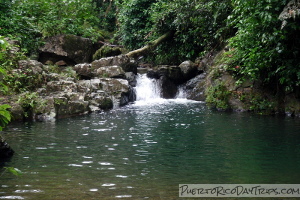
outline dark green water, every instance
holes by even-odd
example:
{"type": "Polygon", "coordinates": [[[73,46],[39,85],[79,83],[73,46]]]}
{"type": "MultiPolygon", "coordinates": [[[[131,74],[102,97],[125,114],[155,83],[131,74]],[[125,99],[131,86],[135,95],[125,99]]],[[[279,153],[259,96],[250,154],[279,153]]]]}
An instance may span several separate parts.
{"type": "Polygon", "coordinates": [[[4,136],[16,152],[10,162],[5,163],[5,166],[12,166],[21,170],[24,175],[17,177],[0,168],[0,199],[47,199],[51,200],[78,199],[178,199],[178,184],[223,184],[227,183],[238,184],[300,184],[300,119],[252,115],[245,113],[230,113],[214,112],[206,108],[204,103],[189,102],[184,100],[166,101],[153,104],[133,105],[113,111],[48,122],[20,124],[12,124],[4,136]]]}

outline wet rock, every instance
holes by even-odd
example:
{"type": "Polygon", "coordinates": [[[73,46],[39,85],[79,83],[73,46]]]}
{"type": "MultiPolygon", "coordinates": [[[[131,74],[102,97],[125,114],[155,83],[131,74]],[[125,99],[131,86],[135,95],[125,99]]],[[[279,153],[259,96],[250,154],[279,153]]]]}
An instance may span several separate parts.
{"type": "Polygon", "coordinates": [[[42,99],[39,101],[43,101],[39,103],[33,108],[34,117],[33,118],[38,121],[51,121],[55,119],[56,117],[56,113],[54,103],[54,98],[52,97],[47,96],[42,99]]]}
{"type": "Polygon", "coordinates": [[[103,98],[99,98],[97,99],[98,107],[104,110],[112,109],[113,107],[113,102],[111,98],[105,97],[101,97],[103,98]]]}
{"type": "Polygon", "coordinates": [[[122,69],[126,72],[131,72],[135,74],[137,74],[137,69],[138,65],[136,63],[132,62],[125,62],[127,63],[123,63],[120,65],[122,69]]]}
{"type": "Polygon", "coordinates": [[[147,76],[148,78],[159,79],[161,75],[156,71],[152,70],[150,70],[146,72],[147,74],[147,76]]]}
{"type": "Polygon", "coordinates": [[[133,87],[136,87],[137,81],[137,75],[132,72],[126,72],[125,75],[126,80],[128,80],[129,85],[133,87]]]}
{"type": "Polygon", "coordinates": [[[179,85],[184,83],[190,79],[198,75],[198,69],[197,65],[190,61],[186,61],[181,64],[182,65],[177,66],[161,65],[156,67],[156,69],[147,72],[147,76],[150,78],[156,78],[164,76],[174,83],[174,84],[179,85]]]}
{"type": "Polygon", "coordinates": [[[13,157],[14,151],[1,137],[0,140],[0,159],[6,159],[11,157],[12,155],[13,157]]]}
{"type": "Polygon", "coordinates": [[[56,97],[58,98],[54,98],[55,106],[55,107],[57,118],[63,118],[76,115],[84,114],[89,112],[89,106],[88,108],[89,103],[86,101],[71,101],[69,100],[65,97],[56,97]]]}
{"type": "Polygon", "coordinates": [[[161,82],[161,87],[162,97],[168,99],[176,98],[175,97],[178,91],[178,88],[176,84],[173,83],[175,82],[169,81],[171,80],[164,76],[163,76],[160,78],[161,82]]]}
{"type": "Polygon", "coordinates": [[[112,97],[113,101],[114,108],[115,108],[126,105],[130,102],[134,101],[134,91],[130,85],[129,85],[127,80],[121,79],[111,79],[108,78],[104,79],[100,79],[101,81],[102,88],[108,95],[112,97]]]}
{"type": "Polygon", "coordinates": [[[205,95],[206,83],[206,78],[207,74],[205,73],[203,73],[190,80],[186,83],[185,88],[187,94],[187,98],[192,100],[201,101],[205,101],[206,97],[205,95]]]}
{"type": "Polygon", "coordinates": [[[286,94],[285,101],[285,112],[288,116],[299,117],[300,117],[300,102],[298,97],[297,99],[297,94],[295,93],[291,93],[287,95],[286,94]]]}

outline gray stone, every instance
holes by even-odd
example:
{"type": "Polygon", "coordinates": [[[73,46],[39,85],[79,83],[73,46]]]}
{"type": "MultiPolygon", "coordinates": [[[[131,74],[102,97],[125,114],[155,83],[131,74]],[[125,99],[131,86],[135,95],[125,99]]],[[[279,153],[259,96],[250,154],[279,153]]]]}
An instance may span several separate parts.
{"type": "Polygon", "coordinates": [[[198,75],[198,66],[194,63],[191,61],[185,61],[179,65],[179,67],[181,70],[184,81],[186,81],[198,75]]]}
{"type": "Polygon", "coordinates": [[[96,60],[91,63],[92,67],[92,69],[98,69],[102,67],[111,66],[115,66],[115,65],[119,66],[123,65],[127,63],[130,63],[130,58],[128,56],[124,55],[119,55],[119,56],[103,58],[98,60],[96,60]]]}
{"type": "MultiPolygon", "coordinates": [[[[43,71],[43,64],[35,60],[21,60],[19,61],[18,62],[19,68],[23,70],[23,71],[28,69],[32,71],[29,71],[30,73],[34,75],[41,74],[43,71]]],[[[27,70],[26,72],[28,72],[27,70]]]]}
{"type": "Polygon", "coordinates": [[[101,67],[96,70],[95,75],[97,77],[115,78],[125,78],[125,73],[121,67],[116,65],[115,66],[111,66],[101,67]]]}
{"type": "Polygon", "coordinates": [[[132,72],[126,72],[125,75],[126,81],[127,79],[130,86],[135,87],[137,83],[137,79],[136,81],[137,75],[132,72]]]}
{"type": "Polygon", "coordinates": [[[62,60],[68,65],[72,65],[82,63],[89,62],[92,60],[93,50],[93,43],[90,39],[77,36],[73,35],[59,35],[57,36],[50,37],[46,39],[46,44],[40,48],[40,52],[39,57],[41,62],[44,63],[51,61],[51,62],[55,63],[62,60]]]}
{"type": "Polygon", "coordinates": [[[57,92],[61,91],[66,92],[77,92],[77,87],[76,83],[72,82],[74,81],[69,81],[62,80],[58,81],[52,81],[48,82],[46,88],[48,92],[57,92]]]}
{"type": "Polygon", "coordinates": [[[187,94],[187,98],[192,100],[201,101],[205,101],[206,95],[205,97],[206,81],[206,73],[203,73],[190,80],[186,83],[185,88],[187,94]]]}
{"type": "Polygon", "coordinates": [[[91,68],[91,64],[85,63],[81,64],[79,64],[75,65],[73,69],[74,69],[79,76],[84,79],[89,79],[93,77],[92,69],[91,68]]]}

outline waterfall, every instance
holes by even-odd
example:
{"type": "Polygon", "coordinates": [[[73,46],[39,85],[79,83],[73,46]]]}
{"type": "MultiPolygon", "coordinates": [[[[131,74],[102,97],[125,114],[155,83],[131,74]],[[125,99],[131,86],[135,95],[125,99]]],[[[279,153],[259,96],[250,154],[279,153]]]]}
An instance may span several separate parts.
{"type": "Polygon", "coordinates": [[[179,103],[183,103],[192,102],[191,100],[186,99],[186,95],[185,88],[184,86],[178,88],[178,92],[175,98],[176,99],[166,99],[162,98],[162,93],[161,84],[162,86],[161,80],[148,78],[146,74],[138,74],[137,80],[137,84],[135,88],[136,96],[136,100],[134,104],[138,106],[156,105],[160,105],[173,102],[179,103]]]}
{"type": "Polygon", "coordinates": [[[148,78],[146,74],[139,74],[137,78],[137,84],[135,89],[136,91],[136,100],[139,101],[148,101],[157,100],[161,99],[161,85],[159,80],[157,79],[152,79],[148,78]]]}
{"type": "Polygon", "coordinates": [[[186,91],[186,87],[184,86],[180,86],[179,85],[177,94],[175,98],[176,99],[186,99],[187,95],[186,91]]]}

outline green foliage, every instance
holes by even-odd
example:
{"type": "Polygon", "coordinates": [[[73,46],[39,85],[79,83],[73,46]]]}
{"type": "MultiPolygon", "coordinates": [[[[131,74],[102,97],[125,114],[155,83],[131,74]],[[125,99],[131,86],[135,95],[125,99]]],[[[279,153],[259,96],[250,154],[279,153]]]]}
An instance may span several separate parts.
{"type": "Polygon", "coordinates": [[[292,90],[300,85],[300,65],[299,61],[300,51],[300,37],[299,32],[300,28],[299,24],[300,20],[296,19],[287,24],[284,29],[281,29],[281,22],[278,18],[281,12],[288,1],[278,0],[257,1],[247,0],[233,0],[234,9],[233,13],[229,18],[230,22],[238,29],[236,36],[230,39],[231,54],[233,55],[233,66],[240,66],[238,73],[241,78],[250,78],[254,80],[261,80],[268,84],[274,85],[278,83],[284,86],[286,90],[292,90]]]}
{"type": "Polygon", "coordinates": [[[117,1],[117,5],[120,9],[118,16],[118,20],[120,24],[118,36],[119,34],[120,39],[125,46],[130,49],[136,49],[141,47],[145,45],[145,42],[149,41],[150,37],[147,37],[150,32],[152,28],[152,24],[150,20],[151,15],[150,10],[151,5],[157,0],[121,0],[117,1]]]}
{"type": "Polygon", "coordinates": [[[35,53],[41,44],[41,38],[61,34],[72,34],[90,38],[94,41],[98,41],[100,37],[103,38],[103,32],[99,29],[108,28],[105,30],[113,31],[115,26],[113,21],[116,17],[114,12],[115,8],[113,1],[100,3],[95,0],[85,0],[77,1],[69,0],[65,1],[51,0],[46,1],[34,0],[20,0],[16,1],[6,0],[1,0],[0,7],[0,35],[4,35],[7,36],[12,35],[18,38],[22,41],[21,46],[29,53],[35,53]]]}
{"type": "Polygon", "coordinates": [[[276,106],[275,100],[260,92],[256,91],[253,90],[253,91],[246,93],[240,92],[236,92],[234,93],[234,97],[240,100],[244,105],[244,109],[260,114],[270,114],[274,113],[276,106]]]}
{"type": "Polygon", "coordinates": [[[4,38],[5,37],[0,36],[0,89],[1,87],[0,92],[6,92],[8,89],[6,85],[4,84],[3,83],[3,79],[6,74],[6,70],[3,68],[3,64],[1,64],[5,61],[6,53],[6,48],[8,47],[8,43],[7,42],[4,38]]]}
{"type": "Polygon", "coordinates": [[[24,111],[24,114],[25,118],[31,118],[32,113],[33,109],[37,107],[37,106],[40,102],[40,100],[38,94],[35,92],[25,92],[19,96],[19,98],[17,102],[21,105],[24,111]]]}
{"type": "Polygon", "coordinates": [[[3,80],[4,80],[5,85],[9,88],[10,88],[9,93],[20,93],[28,91],[32,91],[41,86],[43,82],[43,78],[42,74],[36,73],[34,73],[32,69],[28,68],[27,69],[17,68],[19,69],[14,69],[9,71],[3,80]]]}
{"type": "Polygon", "coordinates": [[[215,84],[207,88],[206,92],[205,90],[206,97],[206,101],[208,105],[208,106],[219,109],[225,110],[230,109],[229,103],[228,102],[231,95],[231,93],[226,87],[223,82],[219,81],[216,81],[215,84]]]}
{"type": "Polygon", "coordinates": [[[1,105],[0,106],[0,131],[2,131],[2,128],[6,126],[11,120],[11,116],[9,111],[7,110],[11,108],[9,105],[5,104],[1,105]]]}
{"type": "MultiPolygon", "coordinates": [[[[17,45],[13,45],[9,44],[7,40],[2,36],[2,38],[0,35],[0,86],[2,86],[0,89],[0,94],[6,94],[13,91],[9,90],[12,88],[7,83],[7,81],[11,73],[13,73],[13,69],[17,66],[18,66],[18,61],[25,58],[24,54],[21,52],[17,51],[18,47],[17,45]]],[[[12,82],[13,84],[17,84],[17,82],[12,82]]]]}
{"type": "Polygon", "coordinates": [[[193,59],[199,56],[201,52],[215,49],[223,45],[226,40],[231,34],[230,29],[226,28],[226,22],[225,20],[231,11],[231,5],[230,0],[213,1],[198,0],[194,1],[182,0],[174,0],[170,1],[164,0],[160,1],[150,0],[126,0],[118,4],[120,8],[119,18],[120,24],[119,34],[121,40],[126,47],[130,49],[135,49],[145,45],[148,42],[158,37],[167,32],[172,31],[176,32],[173,38],[161,45],[153,53],[151,58],[161,63],[178,63],[187,59],[193,59]]]}

